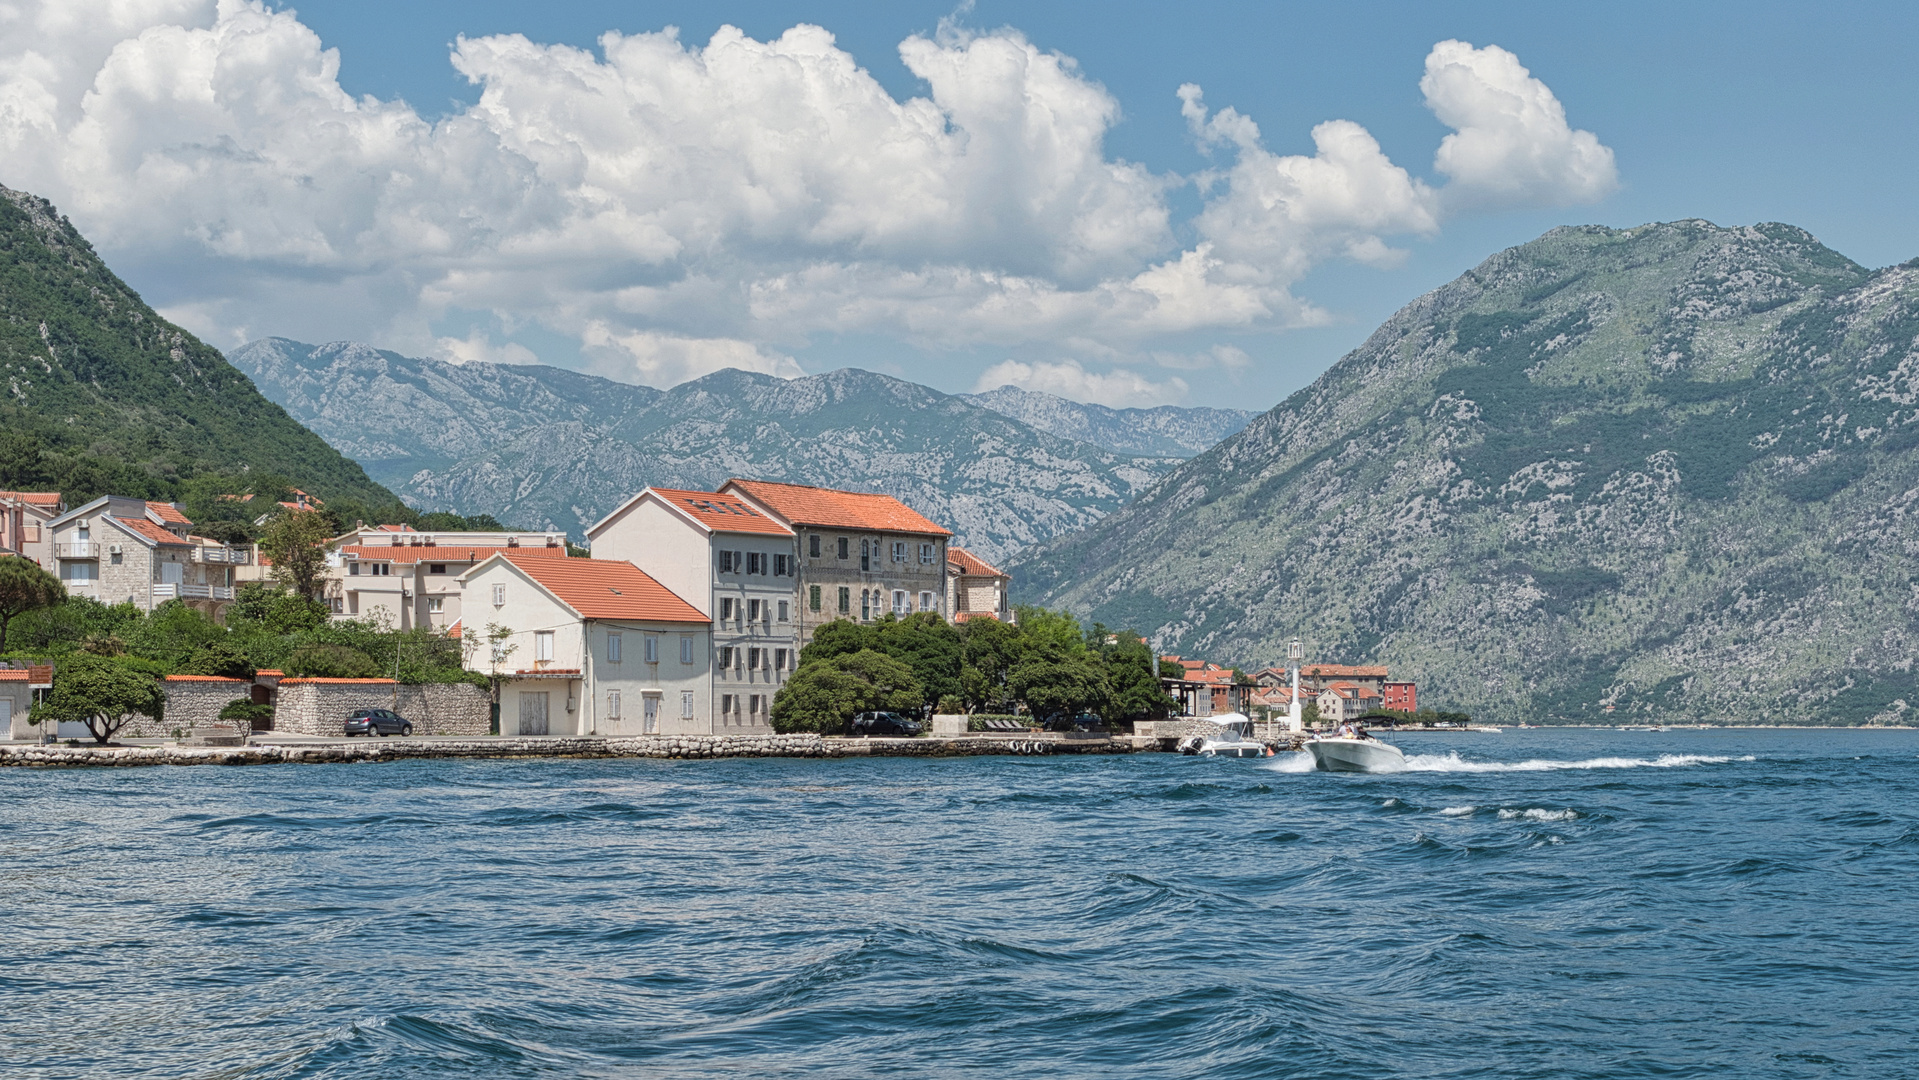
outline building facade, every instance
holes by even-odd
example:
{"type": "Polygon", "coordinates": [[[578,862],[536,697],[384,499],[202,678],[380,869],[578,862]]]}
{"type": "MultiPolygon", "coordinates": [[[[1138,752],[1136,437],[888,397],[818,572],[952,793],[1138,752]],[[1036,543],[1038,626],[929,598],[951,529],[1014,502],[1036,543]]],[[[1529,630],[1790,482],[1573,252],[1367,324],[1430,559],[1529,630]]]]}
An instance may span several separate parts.
{"type": "Polygon", "coordinates": [[[64,501],[59,493],[0,491],[0,554],[13,554],[29,559],[50,572],[55,568],[51,548],[51,538],[45,526],[64,511],[64,501]]]}
{"type": "Polygon", "coordinates": [[[336,618],[384,621],[399,631],[420,628],[447,631],[463,624],[463,598],[460,577],[495,553],[517,551],[557,558],[566,557],[565,534],[557,532],[420,532],[406,525],[362,527],[332,540],[324,596],[336,618]]]}
{"type": "Polygon", "coordinates": [[[800,634],[798,550],[794,530],[735,495],[648,487],[586,531],[593,557],[627,560],[709,615],[714,653],[712,697],[718,730],[743,733],[769,732],[772,699],[798,664],[800,634]]]}
{"type": "Polygon", "coordinates": [[[1010,575],[986,562],[965,549],[949,543],[947,550],[947,572],[946,609],[956,623],[975,617],[987,617],[1010,623],[1014,621],[1010,600],[1010,575]]]}
{"type": "Polygon", "coordinates": [[[951,618],[946,599],[949,532],[890,496],[734,478],[720,487],[720,494],[734,497],[791,529],[798,540],[797,570],[799,642],[803,648],[818,628],[839,618],[868,622],[893,614],[901,617],[925,611],[951,618]]]}
{"type": "Polygon", "coordinates": [[[501,678],[499,727],[502,735],[587,735],[710,734],[723,732],[712,698],[711,623],[707,615],[628,561],[555,557],[510,550],[496,552],[462,576],[469,620],[502,626],[507,636],[495,643],[482,636],[466,658],[468,669],[501,678]]]}
{"type": "Polygon", "coordinates": [[[50,538],[54,571],[72,595],[87,596],[110,605],[128,601],[145,612],[176,598],[221,620],[235,595],[235,568],[251,560],[248,549],[227,547],[211,540],[189,536],[190,522],[175,505],[114,496],[104,496],[49,520],[44,530],[50,538]]]}
{"type": "Polygon", "coordinates": [[[1412,713],[1417,711],[1416,683],[1404,681],[1388,681],[1383,683],[1382,689],[1383,709],[1412,713]]]}

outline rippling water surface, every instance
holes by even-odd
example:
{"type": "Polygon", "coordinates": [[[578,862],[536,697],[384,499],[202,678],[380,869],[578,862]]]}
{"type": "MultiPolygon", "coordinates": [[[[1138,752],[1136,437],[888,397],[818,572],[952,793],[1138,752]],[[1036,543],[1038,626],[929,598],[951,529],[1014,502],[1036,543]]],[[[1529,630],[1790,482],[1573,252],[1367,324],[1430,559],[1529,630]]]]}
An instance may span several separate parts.
{"type": "Polygon", "coordinates": [[[1100,758],[825,761],[433,761],[376,765],[162,768],[0,773],[7,933],[0,937],[0,1071],[11,1077],[991,1076],[996,1077],[1911,1077],[1919,1073],[1914,996],[1919,987],[1919,732],[1509,732],[1502,736],[1406,736],[1416,770],[1388,778],[1305,773],[1292,760],[1210,761],[1164,755],[1100,758]]]}

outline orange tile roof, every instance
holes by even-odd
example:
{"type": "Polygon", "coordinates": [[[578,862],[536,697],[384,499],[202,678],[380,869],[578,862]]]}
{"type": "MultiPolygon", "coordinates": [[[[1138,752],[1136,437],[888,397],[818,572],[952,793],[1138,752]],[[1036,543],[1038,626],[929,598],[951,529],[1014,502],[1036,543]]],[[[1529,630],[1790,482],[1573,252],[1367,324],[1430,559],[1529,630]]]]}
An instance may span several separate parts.
{"type": "Polygon", "coordinates": [[[48,506],[58,506],[62,496],[57,492],[28,492],[0,490],[0,499],[11,499],[30,504],[48,506]]]}
{"type": "Polygon", "coordinates": [[[245,683],[250,680],[237,678],[205,675],[169,674],[163,678],[168,682],[205,682],[228,683],[245,683]]]}
{"type": "Polygon", "coordinates": [[[587,619],[624,619],[710,624],[711,619],[631,563],[625,561],[531,556],[522,551],[503,551],[498,554],[587,619]]]}
{"type": "Polygon", "coordinates": [[[146,505],[149,511],[158,517],[165,524],[180,524],[189,525],[194,524],[172,504],[161,502],[147,501],[146,505]]]}
{"type": "Polygon", "coordinates": [[[28,670],[0,670],[0,681],[28,681],[30,674],[28,670]]]}
{"type": "Polygon", "coordinates": [[[1004,577],[1009,576],[961,547],[949,545],[947,551],[948,562],[957,565],[963,575],[1004,577]]]}
{"type": "Polygon", "coordinates": [[[723,532],[770,534],[792,536],[792,529],[771,519],[738,497],[698,491],[658,488],[650,488],[676,509],[690,515],[710,529],[723,532]]]}
{"type": "Polygon", "coordinates": [[[911,533],[938,536],[951,536],[952,532],[933,523],[892,496],[735,478],[721,487],[736,487],[749,497],[793,524],[838,528],[911,533]]]}
{"type": "Polygon", "coordinates": [[[139,519],[117,518],[111,519],[136,534],[157,544],[171,545],[187,547],[193,546],[190,542],[144,518],[139,519]]]}
{"type": "Polygon", "coordinates": [[[304,684],[349,685],[392,685],[394,680],[387,678],[348,678],[326,677],[300,677],[281,680],[281,686],[304,684]]]}
{"type": "Polygon", "coordinates": [[[367,561],[383,561],[403,565],[417,564],[421,562],[478,563],[497,553],[513,552],[546,558],[565,558],[565,547],[469,547],[354,545],[344,545],[336,550],[343,554],[350,554],[367,561]]]}
{"type": "Polygon", "coordinates": [[[1370,677],[1385,678],[1388,674],[1388,668],[1384,666],[1356,666],[1332,664],[1311,664],[1302,666],[1301,671],[1302,676],[1328,677],[1370,677]]]}
{"type": "Polygon", "coordinates": [[[963,624],[976,618],[983,618],[998,621],[998,616],[995,612],[985,611],[978,612],[962,612],[955,614],[954,619],[955,624],[963,624]]]}

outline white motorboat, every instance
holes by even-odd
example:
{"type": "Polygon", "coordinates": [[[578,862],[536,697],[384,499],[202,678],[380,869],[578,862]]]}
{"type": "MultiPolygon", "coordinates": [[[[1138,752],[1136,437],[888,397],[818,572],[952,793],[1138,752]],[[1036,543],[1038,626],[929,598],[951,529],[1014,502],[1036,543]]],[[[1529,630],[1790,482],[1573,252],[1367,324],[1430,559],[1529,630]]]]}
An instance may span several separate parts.
{"type": "Polygon", "coordinates": [[[1312,738],[1305,745],[1319,770],[1370,773],[1398,772],[1405,770],[1405,755],[1399,748],[1369,735],[1362,737],[1333,736],[1312,738]]]}
{"type": "Polygon", "coordinates": [[[1241,713],[1229,713],[1207,718],[1221,730],[1210,735],[1190,735],[1180,741],[1178,748],[1182,754],[1215,757],[1262,757],[1268,753],[1266,745],[1252,738],[1253,721],[1241,713]]]}

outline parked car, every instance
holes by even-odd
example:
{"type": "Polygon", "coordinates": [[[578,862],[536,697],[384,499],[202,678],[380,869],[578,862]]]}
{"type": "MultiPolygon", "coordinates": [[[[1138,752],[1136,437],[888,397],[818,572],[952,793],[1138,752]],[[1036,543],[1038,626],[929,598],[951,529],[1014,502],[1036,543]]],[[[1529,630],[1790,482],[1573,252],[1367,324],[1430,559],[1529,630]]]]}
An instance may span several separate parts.
{"type": "Polygon", "coordinates": [[[1045,730],[1058,732],[1091,731],[1103,728],[1104,721],[1099,715],[1087,711],[1072,717],[1061,716],[1048,721],[1045,730]]]}
{"type": "Polygon", "coordinates": [[[411,723],[392,710],[376,708],[363,708],[352,713],[345,723],[345,735],[349,737],[357,735],[382,736],[397,734],[403,736],[411,735],[413,729],[411,723]]]}
{"type": "Polygon", "coordinates": [[[870,712],[857,715],[851,724],[851,734],[856,737],[893,736],[912,736],[920,734],[923,729],[920,723],[891,712],[870,712]]]}

